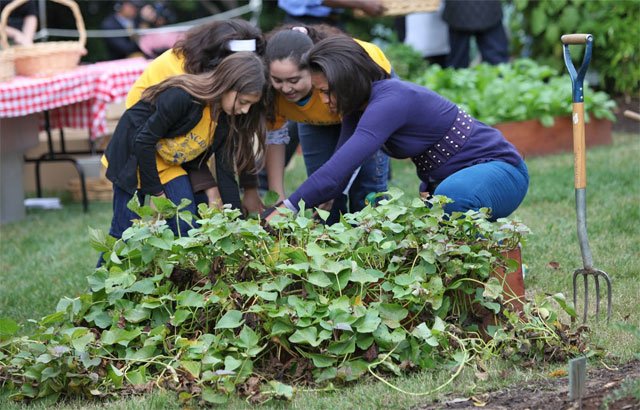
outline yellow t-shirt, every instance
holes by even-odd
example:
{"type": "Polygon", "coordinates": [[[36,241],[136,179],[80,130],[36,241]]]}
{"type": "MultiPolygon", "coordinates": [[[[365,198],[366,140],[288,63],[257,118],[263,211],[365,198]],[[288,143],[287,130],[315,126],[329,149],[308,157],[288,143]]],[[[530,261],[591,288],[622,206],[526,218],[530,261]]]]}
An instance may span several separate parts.
{"type": "Polygon", "coordinates": [[[148,64],[144,71],[134,83],[128,93],[126,100],[126,108],[129,108],[139,101],[144,90],[153,85],[157,84],[170,77],[185,73],[183,66],[183,58],[174,54],[172,49],[169,49],[148,64]]]}
{"type": "MultiPolygon", "coordinates": [[[[210,107],[204,107],[202,118],[188,134],[172,138],[165,138],[160,140],[157,145],[156,163],[161,182],[165,184],[175,178],[186,174],[181,164],[195,158],[200,154],[213,142],[213,138],[217,124],[211,117],[210,107]]],[[[171,49],[166,51],[148,64],[145,70],[135,82],[128,94],[125,105],[129,108],[139,101],[144,90],[151,86],[159,83],[172,76],[184,74],[184,59],[175,54],[171,49]]]]}
{"type": "Polygon", "coordinates": [[[353,39],[367,52],[374,62],[376,62],[383,70],[389,74],[391,74],[391,64],[381,49],[377,46],[375,44],[356,39],[353,39]]]}
{"type": "Polygon", "coordinates": [[[179,136],[174,138],[162,138],[156,145],[157,154],[164,162],[174,165],[180,165],[194,159],[207,149],[213,143],[213,131],[218,123],[212,122],[210,106],[207,106],[203,109],[202,118],[188,134],[179,136]]]}
{"type": "Polygon", "coordinates": [[[296,122],[317,125],[328,125],[339,124],[341,120],[340,116],[330,111],[327,105],[323,103],[320,97],[320,92],[314,88],[308,102],[302,106],[290,101],[286,100],[282,94],[278,93],[276,100],[276,118],[273,124],[270,124],[268,128],[271,130],[276,130],[282,128],[288,119],[296,122]]]}
{"type": "MultiPolygon", "coordinates": [[[[160,139],[156,145],[156,165],[161,183],[165,184],[175,178],[182,175],[186,175],[186,171],[181,167],[182,164],[196,158],[203,152],[213,143],[214,133],[217,123],[211,120],[211,107],[207,106],[203,109],[202,118],[188,134],[179,136],[172,138],[166,138],[160,139]]],[[[108,160],[104,154],[101,160],[103,166],[108,167],[108,160]]]]}
{"type": "MultiPolygon", "coordinates": [[[[275,104],[276,117],[274,123],[269,125],[269,130],[276,130],[282,128],[287,120],[314,125],[331,125],[338,124],[342,121],[339,115],[331,112],[326,104],[321,101],[319,91],[313,88],[309,101],[305,104],[301,106],[293,102],[286,100],[282,94],[278,93],[275,104]]],[[[391,74],[391,64],[380,48],[374,44],[354,39],[380,67],[384,69],[387,73],[391,74]]]]}

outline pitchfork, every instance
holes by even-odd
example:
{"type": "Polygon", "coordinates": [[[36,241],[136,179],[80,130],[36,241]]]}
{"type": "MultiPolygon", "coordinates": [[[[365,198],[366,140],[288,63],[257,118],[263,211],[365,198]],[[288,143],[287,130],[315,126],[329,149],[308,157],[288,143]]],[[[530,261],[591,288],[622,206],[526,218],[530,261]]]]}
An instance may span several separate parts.
{"type": "Polygon", "coordinates": [[[577,233],[584,267],[573,272],[573,303],[577,310],[577,283],[579,275],[583,276],[585,289],[584,294],[584,303],[583,322],[586,322],[589,303],[588,286],[588,279],[591,275],[594,279],[596,295],[596,318],[599,314],[600,296],[600,278],[605,280],[607,287],[607,323],[611,315],[612,292],[610,276],[605,272],[593,267],[593,261],[587,235],[586,212],[586,162],[583,81],[592,55],[593,38],[592,34],[568,34],[561,37],[564,50],[564,60],[572,81],[573,111],[572,115],[575,177],[575,190],[577,221],[577,233]],[[585,44],[585,51],[583,61],[577,72],[571,59],[569,48],[570,44],[585,44]]]}

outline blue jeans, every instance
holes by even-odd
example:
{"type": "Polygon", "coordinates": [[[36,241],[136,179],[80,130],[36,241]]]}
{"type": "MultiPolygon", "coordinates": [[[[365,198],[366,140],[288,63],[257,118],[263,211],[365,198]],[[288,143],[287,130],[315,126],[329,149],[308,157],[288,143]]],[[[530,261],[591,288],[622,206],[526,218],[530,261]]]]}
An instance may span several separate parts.
{"type": "Polygon", "coordinates": [[[441,181],[432,194],[438,195],[444,195],[455,201],[444,207],[445,212],[450,213],[457,211],[462,212],[470,210],[478,210],[483,207],[491,208],[491,220],[506,217],[516,210],[526,195],[529,184],[529,177],[526,165],[523,160],[517,167],[502,161],[493,161],[479,164],[460,170],[441,181]]]}
{"type": "MultiPolygon", "coordinates": [[[[379,150],[363,164],[348,193],[348,199],[343,196],[335,199],[329,223],[336,221],[335,216],[339,217],[339,212],[356,212],[364,208],[366,196],[370,193],[384,192],[388,190],[387,184],[388,180],[389,157],[379,150]]],[[[308,177],[321,167],[334,153],[340,136],[341,124],[322,126],[298,123],[298,133],[308,177]]]]}
{"type": "MultiPolygon", "coordinates": [[[[133,196],[115,185],[113,185],[113,192],[114,192],[112,205],[113,213],[109,234],[115,238],[120,239],[124,231],[131,226],[133,219],[139,219],[139,215],[130,210],[127,205],[133,196]]],[[[164,190],[166,197],[176,204],[180,204],[182,198],[190,199],[191,203],[183,210],[187,210],[196,215],[197,213],[197,205],[200,203],[209,203],[205,193],[194,194],[188,176],[184,175],[176,178],[164,185],[164,190]]],[[[191,227],[185,222],[180,219],[180,234],[185,237],[191,227]]],[[[175,218],[171,218],[167,223],[176,236],[178,232],[175,218]]],[[[96,267],[99,268],[104,263],[103,258],[103,253],[100,253],[96,267]]],[[[138,200],[142,205],[144,202],[144,196],[138,193],[138,200]]]]}
{"type": "MultiPolygon", "coordinates": [[[[125,191],[114,185],[113,208],[113,217],[109,233],[112,236],[119,239],[124,231],[131,226],[133,219],[140,219],[137,214],[127,208],[127,203],[131,200],[133,196],[125,191]]],[[[184,175],[170,181],[164,185],[164,190],[166,197],[176,204],[180,204],[182,199],[187,199],[192,202],[183,210],[189,211],[197,216],[197,204],[203,201],[207,202],[206,195],[198,195],[197,199],[195,198],[188,176],[184,175]]],[[[179,220],[179,231],[181,236],[186,236],[191,226],[184,221],[179,220]]],[[[175,218],[171,218],[166,222],[175,234],[178,235],[178,229],[175,218]]],[[[138,199],[142,205],[144,201],[144,197],[138,193],[138,199]]]]}

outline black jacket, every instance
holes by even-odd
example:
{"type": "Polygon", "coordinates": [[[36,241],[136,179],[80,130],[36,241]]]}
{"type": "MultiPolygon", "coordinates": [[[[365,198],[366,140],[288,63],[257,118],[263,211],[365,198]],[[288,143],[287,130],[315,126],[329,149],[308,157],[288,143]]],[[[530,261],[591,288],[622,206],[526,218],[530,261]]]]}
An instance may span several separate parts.
{"type": "MultiPolygon", "coordinates": [[[[172,138],[189,133],[201,119],[204,107],[202,103],[196,100],[184,90],[177,88],[169,88],[158,96],[154,104],[140,101],[125,111],[118,123],[105,153],[108,163],[106,177],[114,184],[132,195],[136,190],[143,194],[157,194],[164,190],[158,174],[156,162],[156,145],[161,138],[172,138]],[[138,171],[140,176],[140,189],[138,189],[138,171]]],[[[208,168],[208,160],[211,155],[216,154],[216,171],[219,189],[223,202],[239,208],[240,204],[239,194],[233,164],[225,153],[233,151],[226,147],[229,142],[225,115],[221,115],[214,136],[214,142],[202,155],[182,165],[189,174],[197,173],[202,177],[196,192],[217,185],[208,168]]]]}

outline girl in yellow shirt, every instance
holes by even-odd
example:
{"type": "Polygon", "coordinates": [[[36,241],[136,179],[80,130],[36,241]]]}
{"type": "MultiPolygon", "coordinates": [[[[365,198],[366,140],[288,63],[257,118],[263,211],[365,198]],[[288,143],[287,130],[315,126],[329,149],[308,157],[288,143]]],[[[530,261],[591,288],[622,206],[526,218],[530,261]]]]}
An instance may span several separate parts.
{"type": "MultiPolygon", "coordinates": [[[[266,167],[270,190],[277,192],[282,200],[285,196],[283,180],[285,163],[285,145],[289,139],[286,121],[296,121],[307,173],[310,175],[328,160],[334,152],[340,135],[341,125],[341,117],[321,101],[319,92],[312,87],[310,72],[301,65],[302,55],[312,48],[315,42],[330,36],[344,34],[324,25],[314,26],[294,25],[277,30],[268,37],[265,53],[265,61],[269,70],[269,77],[272,88],[268,100],[268,125],[266,167]]],[[[329,223],[336,222],[340,212],[355,212],[365,207],[365,197],[372,192],[382,192],[387,190],[389,158],[379,150],[368,159],[358,171],[353,175],[351,183],[343,193],[348,195],[348,204],[344,194],[334,199],[332,203],[324,204],[326,208],[332,207],[332,213],[328,220],[329,223]]],[[[358,43],[377,64],[388,73],[392,73],[391,64],[381,50],[373,44],[357,40],[358,43]]],[[[338,90],[340,94],[349,90],[338,90]]]]}

